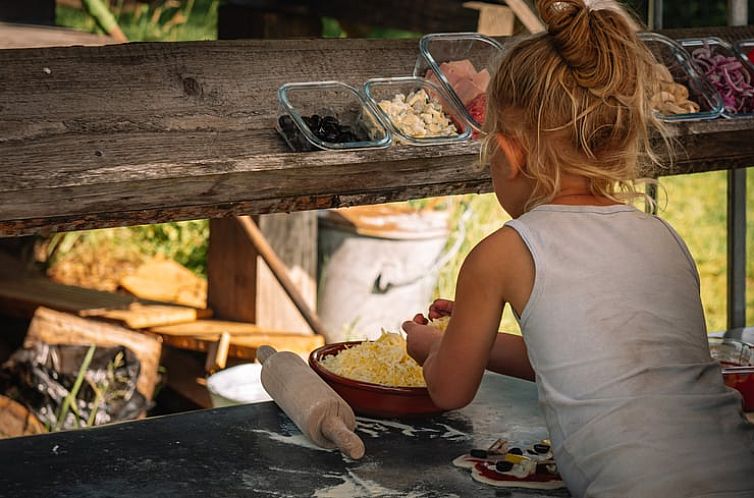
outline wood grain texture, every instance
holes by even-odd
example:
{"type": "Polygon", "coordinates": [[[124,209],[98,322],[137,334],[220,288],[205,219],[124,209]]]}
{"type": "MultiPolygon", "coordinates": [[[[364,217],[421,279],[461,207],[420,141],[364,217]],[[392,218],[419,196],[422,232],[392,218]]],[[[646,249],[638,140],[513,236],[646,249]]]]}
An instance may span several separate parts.
{"type": "MultiPolygon", "coordinates": [[[[314,209],[378,203],[438,195],[490,191],[489,173],[475,171],[471,166],[479,151],[476,143],[437,147],[393,147],[385,151],[290,153],[273,128],[277,112],[276,90],[283,82],[338,78],[357,85],[374,76],[395,76],[411,74],[417,57],[417,40],[338,40],[272,40],[145,44],[0,51],[0,158],[0,234],[5,236],[177,220],[314,209]]],[[[677,127],[679,144],[686,152],[676,160],[673,174],[750,166],[754,157],[754,118],[726,121],[720,120],[677,127]]],[[[752,33],[753,28],[731,28],[734,37],[752,33]]]]}
{"type": "Polygon", "coordinates": [[[76,46],[97,46],[116,43],[113,39],[106,36],[102,36],[69,29],[46,26],[39,26],[23,25],[0,22],[0,49],[19,48],[76,46]]]}
{"type": "Polygon", "coordinates": [[[236,218],[210,220],[210,228],[209,247],[207,261],[208,266],[207,301],[219,319],[253,323],[257,320],[256,306],[257,276],[257,253],[240,226],[236,218]]]}
{"type": "MultiPolygon", "coordinates": [[[[317,238],[317,217],[315,212],[301,212],[288,214],[275,214],[260,216],[258,222],[259,228],[275,252],[288,270],[289,277],[310,310],[315,310],[317,301],[316,290],[317,238]]],[[[256,306],[257,315],[256,324],[268,329],[309,332],[313,331],[291,301],[263,259],[259,257],[257,261],[258,272],[256,306]]]]}

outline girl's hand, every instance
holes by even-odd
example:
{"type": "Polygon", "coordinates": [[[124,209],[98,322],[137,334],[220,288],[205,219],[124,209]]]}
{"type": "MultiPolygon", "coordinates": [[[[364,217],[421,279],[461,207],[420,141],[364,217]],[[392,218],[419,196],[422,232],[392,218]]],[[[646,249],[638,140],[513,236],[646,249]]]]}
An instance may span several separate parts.
{"type": "Polygon", "coordinates": [[[440,298],[435,300],[430,306],[428,315],[430,320],[434,320],[446,316],[451,316],[454,305],[454,301],[440,298]]]}
{"type": "Polygon", "coordinates": [[[413,321],[404,322],[402,326],[407,335],[407,353],[421,365],[424,363],[432,348],[437,346],[441,339],[442,333],[433,327],[421,323],[416,321],[417,316],[423,319],[422,315],[417,315],[413,321]]]}

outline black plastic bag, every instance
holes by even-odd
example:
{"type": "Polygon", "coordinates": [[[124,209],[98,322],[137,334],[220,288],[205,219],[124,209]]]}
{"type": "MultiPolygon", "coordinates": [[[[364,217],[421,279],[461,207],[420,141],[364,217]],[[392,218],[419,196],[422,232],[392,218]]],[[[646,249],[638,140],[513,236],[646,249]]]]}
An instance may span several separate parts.
{"type": "Polygon", "coordinates": [[[66,430],[106,424],[112,422],[135,419],[149,407],[149,402],[135,389],[140,370],[140,363],[132,351],[122,346],[106,347],[59,345],[36,343],[31,347],[17,350],[0,369],[0,392],[26,406],[50,430],[66,430]]]}

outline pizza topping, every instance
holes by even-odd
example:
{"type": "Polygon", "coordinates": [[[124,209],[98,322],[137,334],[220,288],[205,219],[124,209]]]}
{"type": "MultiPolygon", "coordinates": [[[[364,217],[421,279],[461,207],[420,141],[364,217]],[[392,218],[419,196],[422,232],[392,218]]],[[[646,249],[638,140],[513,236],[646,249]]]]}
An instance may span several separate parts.
{"type": "Polygon", "coordinates": [[[485,450],[481,449],[471,449],[469,453],[472,457],[479,458],[483,458],[481,459],[487,458],[488,454],[489,453],[485,450]]]}
{"type": "Polygon", "coordinates": [[[501,439],[496,440],[488,449],[488,453],[491,453],[503,455],[508,452],[508,443],[509,443],[507,439],[501,439]]]}
{"type": "Polygon", "coordinates": [[[517,447],[512,447],[514,448],[510,448],[508,451],[509,454],[519,455],[523,455],[523,450],[517,447]]]}
{"type": "Polygon", "coordinates": [[[403,94],[396,94],[392,100],[383,100],[378,103],[379,107],[389,118],[395,127],[404,135],[414,138],[421,138],[442,137],[458,135],[458,130],[452,120],[443,110],[442,106],[437,99],[430,97],[423,88],[416,92],[412,92],[407,96],[403,94]]]}
{"type": "Polygon", "coordinates": [[[533,449],[536,453],[540,454],[544,454],[549,452],[550,450],[550,445],[548,444],[538,443],[533,445],[533,449]]]}
{"type": "Polygon", "coordinates": [[[506,461],[502,460],[495,463],[495,468],[498,472],[503,473],[510,471],[513,467],[513,463],[506,461]]]}

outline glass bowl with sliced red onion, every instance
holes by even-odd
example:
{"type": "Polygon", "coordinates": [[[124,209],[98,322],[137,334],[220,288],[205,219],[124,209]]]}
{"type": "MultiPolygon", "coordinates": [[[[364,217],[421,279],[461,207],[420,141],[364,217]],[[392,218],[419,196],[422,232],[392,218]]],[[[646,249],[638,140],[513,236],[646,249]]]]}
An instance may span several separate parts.
{"type": "Polygon", "coordinates": [[[745,57],[733,48],[728,42],[716,37],[678,40],[680,44],[688,51],[696,68],[719,93],[723,101],[723,116],[730,118],[741,117],[749,117],[754,115],[754,68],[745,57]]]}

